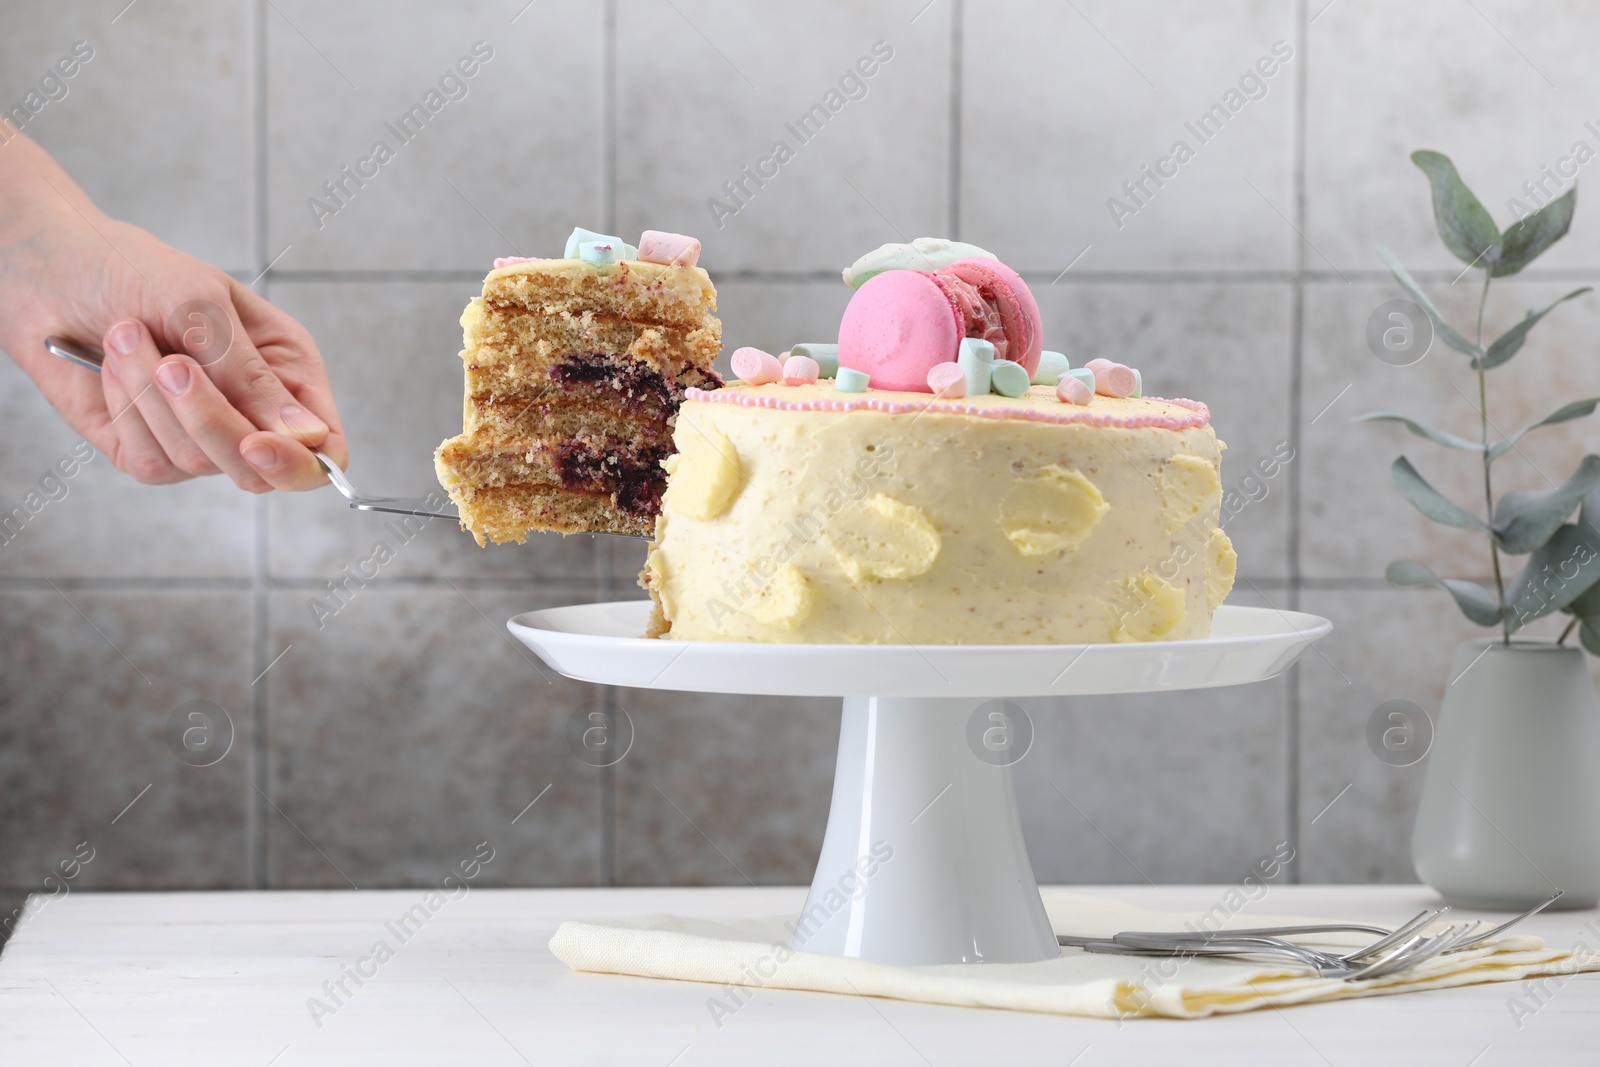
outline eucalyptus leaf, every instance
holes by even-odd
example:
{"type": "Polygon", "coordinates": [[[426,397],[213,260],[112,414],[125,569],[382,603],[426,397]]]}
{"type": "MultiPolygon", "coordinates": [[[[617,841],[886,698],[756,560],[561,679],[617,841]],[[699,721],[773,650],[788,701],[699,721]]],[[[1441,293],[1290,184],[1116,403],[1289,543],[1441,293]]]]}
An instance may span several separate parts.
{"type": "Polygon", "coordinates": [[[1585,496],[1582,502],[1578,520],[1580,524],[1600,533],[1600,489],[1595,489],[1585,496]]]}
{"type": "Polygon", "coordinates": [[[1356,422],[1383,421],[1400,422],[1414,434],[1444,446],[1469,451],[1482,453],[1483,447],[1480,443],[1429,427],[1398,413],[1389,411],[1377,411],[1354,417],[1351,421],[1356,422]]]}
{"type": "Polygon", "coordinates": [[[1564,524],[1557,529],[1546,542],[1537,548],[1507,588],[1507,611],[1510,628],[1514,630],[1545,616],[1566,608],[1589,590],[1600,576],[1600,535],[1575,524],[1564,524]]]}
{"type": "Polygon", "coordinates": [[[1573,291],[1542,307],[1530,309],[1524,319],[1492,343],[1483,356],[1474,359],[1473,365],[1476,369],[1481,363],[1483,369],[1493,368],[1509,360],[1520,350],[1530,329],[1560,303],[1592,291],[1592,287],[1584,287],[1573,291]]]}
{"type": "Polygon", "coordinates": [[[1574,214],[1577,189],[1575,187],[1566,193],[1515,223],[1504,232],[1502,243],[1502,251],[1491,273],[1494,278],[1517,273],[1567,233],[1574,214]]]}
{"type": "Polygon", "coordinates": [[[1401,494],[1420,512],[1431,520],[1459,528],[1489,530],[1487,524],[1474,515],[1447,499],[1424,480],[1403,455],[1395,461],[1391,468],[1394,482],[1401,494]]]}
{"type": "Polygon", "coordinates": [[[1541,427],[1560,423],[1592,414],[1600,401],[1600,397],[1572,401],[1548,416],[1514,432],[1502,440],[1491,445],[1488,451],[1488,458],[1491,463],[1510,450],[1527,432],[1541,427]]]}
{"type": "Polygon", "coordinates": [[[1586,620],[1580,624],[1578,632],[1580,642],[1585,649],[1593,655],[1600,656],[1600,628],[1586,620]]]}
{"type": "Polygon", "coordinates": [[[1578,618],[1595,620],[1596,624],[1600,626],[1600,581],[1595,581],[1587,589],[1567,604],[1562,610],[1578,618]]]}
{"type": "Polygon", "coordinates": [[[1411,159],[1427,176],[1430,181],[1435,222],[1443,242],[1456,257],[1469,265],[1492,269],[1501,254],[1503,243],[1501,234],[1489,212],[1461,179],[1452,161],[1441,153],[1421,149],[1411,155],[1411,159]]]}
{"type": "Polygon", "coordinates": [[[1408,295],[1420,306],[1430,319],[1439,338],[1452,348],[1478,359],[1484,350],[1452,327],[1386,246],[1379,244],[1377,248],[1379,256],[1408,295]]]}
{"type": "Polygon", "coordinates": [[[1470,620],[1482,626],[1495,626],[1501,622],[1501,610],[1493,592],[1479,584],[1459,579],[1441,579],[1426,565],[1414,560],[1400,560],[1389,564],[1384,575],[1391,584],[1404,587],[1431,586],[1442,588],[1451,594],[1463,614],[1470,620]]]}
{"type": "Polygon", "coordinates": [[[1515,491],[1504,494],[1494,511],[1494,528],[1497,541],[1502,549],[1513,554],[1529,553],[1546,542],[1566,520],[1590,492],[1600,486],[1600,456],[1591,454],[1584,457],[1575,471],[1562,485],[1548,492],[1515,491]]]}

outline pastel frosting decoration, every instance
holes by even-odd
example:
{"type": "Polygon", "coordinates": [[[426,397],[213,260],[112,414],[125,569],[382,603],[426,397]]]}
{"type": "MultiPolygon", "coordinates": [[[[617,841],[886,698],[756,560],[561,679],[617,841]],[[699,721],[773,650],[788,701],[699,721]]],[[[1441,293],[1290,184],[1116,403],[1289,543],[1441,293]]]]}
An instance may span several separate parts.
{"type": "Polygon", "coordinates": [[[783,367],[777,357],[760,349],[746,346],[736,350],[731,357],[731,367],[735,375],[741,380],[751,385],[762,385],[780,381],[783,377],[783,367]]]}
{"type": "Polygon", "coordinates": [[[1115,642],[1142,642],[1166,639],[1178,629],[1187,617],[1187,599],[1184,592],[1147,568],[1136,575],[1124,579],[1118,600],[1130,609],[1118,612],[1110,639],[1115,642]]]}
{"type": "Polygon", "coordinates": [[[1053,464],[1045,467],[1035,476],[1015,482],[1002,504],[999,520],[1007,538],[1023,556],[1035,556],[1074,551],[1088,538],[1110,509],[1097,487],[1080,471],[1053,464]]]}
{"type": "Polygon", "coordinates": [[[975,245],[939,238],[920,237],[908,243],[887,243],[863,255],[842,272],[843,281],[855,289],[878,274],[892,270],[907,270],[935,272],[961,259],[977,257],[997,259],[992,253],[975,245]]]}
{"type": "Polygon", "coordinates": [[[662,231],[644,230],[640,239],[637,258],[641,261],[673,266],[692,267],[697,265],[701,249],[700,241],[690,236],[662,231]]]}
{"type": "Polygon", "coordinates": [[[825,528],[824,534],[841,569],[852,583],[901,580],[922,575],[932,567],[939,554],[942,541],[940,534],[921,509],[878,492],[859,504],[843,508],[825,528]]]}
{"type": "Polygon", "coordinates": [[[838,345],[826,343],[799,343],[790,347],[790,356],[804,356],[814,360],[818,364],[820,378],[833,378],[838,371],[838,345]]]}
{"type": "Polygon", "coordinates": [[[812,612],[815,600],[811,583],[796,565],[789,563],[780,566],[770,579],[742,606],[742,610],[757,623],[782,630],[792,630],[804,621],[812,612]]]}
{"type": "Polygon", "coordinates": [[[703,521],[715,520],[725,512],[737,496],[745,480],[737,449],[725,434],[716,427],[694,424],[676,435],[680,450],[666,461],[675,491],[672,506],[682,516],[703,521]]]}
{"type": "Polygon", "coordinates": [[[1062,353],[1046,350],[1040,352],[1040,361],[1031,377],[1032,384],[1055,386],[1071,368],[1069,359],[1062,353]]]}
{"type": "Polygon", "coordinates": [[[1156,477],[1162,508],[1164,532],[1171,533],[1198,519],[1203,520],[1219,508],[1222,488],[1218,466],[1200,457],[1180,454],[1172,457],[1156,477]]]}
{"type": "MultiPolygon", "coordinates": [[[[933,272],[894,269],[875,275],[861,285],[848,304],[839,328],[839,365],[869,374],[876,388],[897,391],[925,391],[928,371],[937,364],[959,360],[962,340],[982,340],[993,346],[994,357],[1020,364],[1031,380],[1039,362],[1043,330],[1036,302],[1019,275],[994,259],[965,258],[933,272]]],[[[976,389],[971,381],[968,392],[988,391],[976,389]]]]}

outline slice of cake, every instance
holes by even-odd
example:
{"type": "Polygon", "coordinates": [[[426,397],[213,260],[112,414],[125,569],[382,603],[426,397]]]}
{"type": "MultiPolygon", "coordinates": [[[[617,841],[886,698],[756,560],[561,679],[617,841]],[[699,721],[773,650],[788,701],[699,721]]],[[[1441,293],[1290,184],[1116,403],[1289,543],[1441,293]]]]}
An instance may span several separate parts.
{"type": "Polygon", "coordinates": [[[711,365],[721,348],[721,323],[715,316],[716,292],[706,272],[696,265],[700,245],[690,237],[647,231],[638,250],[614,238],[575,229],[563,259],[501,259],[463,313],[465,390],[463,434],[443,441],[434,456],[438,478],[478,542],[523,542],[530,531],[603,532],[648,536],[652,532],[666,481],[662,461],[675,451],[671,434],[687,388],[717,389],[722,383],[711,365]]]}
{"type": "Polygon", "coordinates": [[[860,285],[840,324],[838,344],[796,344],[785,358],[743,347],[732,356],[740,382],[716,391],[690,390],[679,416],[668,487],[642,581],[657,605],[648,635],[671,639],[784,643],[1057,644],[1204,639],[1234,580],[1236,556],[1220,525],[1222,448],[1202,402],[1145,397],[1139,372],[1104,359],[1073,369],[1062,353],[1044,351],[1039,309],[1022,279],[995,259],[946,242],[924,241],[907,248],[882,248],[852,268],[860,285]]]}

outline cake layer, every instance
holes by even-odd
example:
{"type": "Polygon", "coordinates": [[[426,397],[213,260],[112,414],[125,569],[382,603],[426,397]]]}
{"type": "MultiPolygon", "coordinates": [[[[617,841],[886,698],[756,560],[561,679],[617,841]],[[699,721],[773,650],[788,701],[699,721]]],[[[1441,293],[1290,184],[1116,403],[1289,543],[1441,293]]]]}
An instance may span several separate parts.
{"type": "Polygon", "coordinates": [[[706,325],[706,317],[716,310],[716,292],[705,270],[629,261],[602,268],[576,259],[525,262],[494,270],[485,279],[482,296],[485,303],[497,309],[512,307],[533,308],[548,313],[585,314],[695,331],[706,325]]]}
{"type": "Polygon", "coordinates": [[[671,425],[687,389],[721,386],[712,364],[720,349],[720,323],[714,316],[715,292],[702,269],[633,262],[605,265],[572,260],[539,260],[495,269],[461,316],[465,386],[462,434],[441,444],[435,456],[438,477],[478,541],[523,541],[531,529],[647,533],[659,508],[665,479],[660,461],[672,451],[671,425]]]}
{"type": "Polygon", "coordinates": [[[611,396],[598,390],[586,391],[586,399],[575,399],[554,388],[530,399],[520,396],[499,400],[480,396],[469,399],[465,417],[465,434],[486,448],[500,449],[536,440],[564,437],[605,436],[622,444],[633,445],[659,437],[670,440],[671,422],[677,408],[670,411],[651,405],[623,415],[613,408],[611,396]]]}
{"type": "Polygon", "coordinates": [[[625,514],[617,509],[611,495],[545,486],[509,486],[493,488],[465,488],[456,501],[464,525],[481,538],[496,543],[524,542],[529,532],[534,529],[565,533],[600,532],[649,537],[653,521],[649,516],[625,514]]]}
{"type": "Polygon", "coordinates": [[[1017,399],[987,395],[944,401],[926,393],[841,394],[828,386],[737,385],[712,393],[691,392],[678,417],[669,483],[642,581],[659,603],[669,638],[823,643],[1006,644],[1202,638],[1233,581],[1234,554],[1219,526],[1221,448],[1203,405],[1186,401],[1097,397],[1087,407],[1061,403],[1046,386],[1017,399]]]}
{"type": "Polygon", "coordinates": [[[685,368],[674,378],[628,355],[577,351],[550,365],[525,368],[508,366],[480,367],[468,361],[466,375],[466,432],[477,430],[481,415],[485,424],[503,418],[519,422],[522,409],[554,410],[562,405],[609,413],[617,419],[651,425],[662,425],[675,414],[688,387],[716,383],[714,378],[694,367],[685,368]]]}
{"type": "Polygon", "coordinates": [[[550,312],[519,305],[497,308],[486,305],[481,297],[474,299],[461,316],[464,342],[463,359],[470,368],[514,367],[529,370],[558,363],[573,354],[591,352],[626,353],[668,377],[682,377],[690,368],[703,377],[720,350],[720,322],[713,318],[692,329],[567,311],[550,312]]]}

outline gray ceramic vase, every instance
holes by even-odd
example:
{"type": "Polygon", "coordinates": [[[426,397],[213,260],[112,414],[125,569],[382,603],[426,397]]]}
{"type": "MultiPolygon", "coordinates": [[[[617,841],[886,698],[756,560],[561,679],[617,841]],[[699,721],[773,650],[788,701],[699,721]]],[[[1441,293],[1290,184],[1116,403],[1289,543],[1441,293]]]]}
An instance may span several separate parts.
{"type": "Polygon", "coordinates": [[[1586,655],[1578,648],[1515,640],[1507,645],[1498,640],[1463,643],[1456,648],[1413,835],[1412,854],[1418,876],[1451,903],[1481,908],[1521,910],[1549,897],[1558,886],[1565,892],[1557,908],[1588,908],[1600,900],[1600,713],[1586,655]]]}

